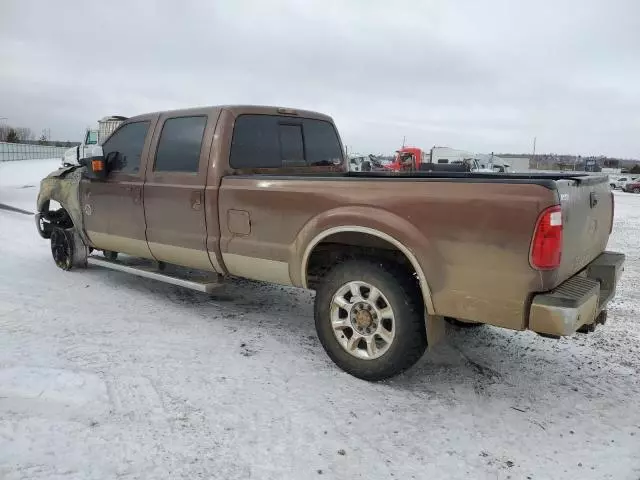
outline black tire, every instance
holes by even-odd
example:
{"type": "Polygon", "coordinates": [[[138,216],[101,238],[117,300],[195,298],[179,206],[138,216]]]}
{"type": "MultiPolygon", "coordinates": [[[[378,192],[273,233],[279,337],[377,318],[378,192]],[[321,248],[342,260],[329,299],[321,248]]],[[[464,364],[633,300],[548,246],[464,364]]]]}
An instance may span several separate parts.
{"type": "Polygon", "coordinates": [[[87,261],[88,249],[84,244],[73,228],[64,229],[56,226],[52,228],[50,241],[52,256],[57,266],[67,272],[73,268],[82,268],[86,267],[87,261]]]}
{"type": "Polygon", "coordinates": [[[450,324],[456,327],[463,329],[472,329],[484,326],[485,324],[481,323],[473,322],[462,321],[451,317],[445,317],[445,321],[450,324]]]}
{"type": "Polygon", "coordinates": [[[52,256],[56,265],[60,268],[66,271],[73,269],[73,241],[71,235],[65,230],[57,227],[53,227],[50,238],[52,256]]]}
{"type": "Polygon", "coordinates": [[[427,344],[423,302],[419,289],[415,280],[409,273],[391,265],[384,264],[377,260],[357,259],[343,262],[334,266],[327,274],[317,289],[314,308],[316,330],[321,343],[327,353],[337,366],[355,377],[369,381],[377,381],[389,378],[399,374],[414,365],[424,354],[427,344]],[[394,313],[394,321],[395,335],[386,352],[377,358],[371,359],[358,358],[347,352],[339,343],[331,325],[331,306],[332,300],[337,291],[346,284],[354,281],[363,281],[377,288],[386,298],[394,313]]]}

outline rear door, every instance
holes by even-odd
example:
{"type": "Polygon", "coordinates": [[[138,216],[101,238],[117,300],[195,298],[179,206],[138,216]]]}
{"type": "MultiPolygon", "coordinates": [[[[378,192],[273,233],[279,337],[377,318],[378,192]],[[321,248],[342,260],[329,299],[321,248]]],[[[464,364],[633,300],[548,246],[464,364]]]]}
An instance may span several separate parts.
{"type": "Polygon", "coordinates": [[[88,237],[97,248],[130,254],[136,256],[151,258],[151,253],[147,245],[145,234],[145,222],[142,195],[144,179],[144,167],[156,117],[152,116],[140,120],[136,120],[122,125],[102,146],[105,157],[109,155],[114,156],[115,160],[110,166],[110,171],[106,179],[101,181],[84,178],[81,183],[81,203],[83,207],[83,220],[88,237]]]}
{"type": "MultiPolygon", "coordinates": [[[[296,214],[304,209],[296,203],[313,200],[313,194],[305,198],[271,186],[268,177],[248,178],[237,178],[234,174],[223,177],[219,197],[219,217],[221,237],[221,252],[225,266],[231,274],[252,279],[285,284],[291,283],[288,263],[291,256],[291,246],[300,227],[306,220],[296,214]]],[[[324,120],[273,115],[241,114],[235,121],[230,151],[230,167],[239,172],[257,171],[279,173],[312,172],[316,169],[329,169],[343,164],[343,154],[339,138],[333,124],[324,120]]]]}
{"type": "Polygon", "coordinates": [[[189,112],[183,115],[166,114],[161,117],[154,138],[151,150],[153,154],[147,167],[144,197],[146,228],[146,236],[150,250],[156,259],[164,262],[206,270],[214,270],[206,248],[207,230],[205,218],[205,203],[204,199],[209,157],[215,126],[219,112],[213,114],[202,111],[198,113],[189,112]]]}

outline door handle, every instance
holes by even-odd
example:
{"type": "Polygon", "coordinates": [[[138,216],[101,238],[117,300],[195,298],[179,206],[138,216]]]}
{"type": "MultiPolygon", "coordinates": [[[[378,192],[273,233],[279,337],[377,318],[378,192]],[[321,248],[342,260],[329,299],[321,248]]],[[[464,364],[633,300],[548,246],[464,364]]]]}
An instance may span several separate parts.
{"type": "Polygon", "coordinates": [[[200,209],[202,205],[202,192],[198,191],[194,192],[192,192],[191,199],[191,208],[195,210],[200,210],[200,209]]]}

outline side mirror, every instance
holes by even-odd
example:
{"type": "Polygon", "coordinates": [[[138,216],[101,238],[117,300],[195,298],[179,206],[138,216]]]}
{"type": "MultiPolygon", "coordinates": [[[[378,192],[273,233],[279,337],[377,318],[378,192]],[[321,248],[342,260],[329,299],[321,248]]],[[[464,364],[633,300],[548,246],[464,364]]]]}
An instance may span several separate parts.
{"type": "Polygon", "coordinates": [[[108,161],[103,155],[102,146],[94,146],[91,150],[88,156],[80,161],[80,164],[86,167],[86,176],[91,179],[102,180],[106,178],[108,171],[108,161]]]}

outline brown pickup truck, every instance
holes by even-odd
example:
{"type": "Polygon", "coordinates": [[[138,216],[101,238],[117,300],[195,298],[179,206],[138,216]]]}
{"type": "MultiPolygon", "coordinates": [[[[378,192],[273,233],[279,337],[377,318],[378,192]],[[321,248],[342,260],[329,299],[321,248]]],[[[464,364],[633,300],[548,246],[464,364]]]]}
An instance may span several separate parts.
{"type": "Polygon", "coordinates": [[[64,167],[43,179],[37,203],[36,223],[41,236],[50,239],[55,264],[64,269],[98,265],[208,292],[229,275],[315,290],[315,324],[320,341],[333,361],[344,370],[367,381],[391,377],[411,366],[443,334],[445,319],[469,325],[489,324],[516,330],[528,329],[552,337],[590,331],[606,319],[606,304],[613,297],[625,255],[604,251],[612,228],[613,200],[606,177],[581,174],[537,174],[529,175],[455,172],[349,173],[338,134],[330,117],[309,111],[253,106],[221,106],[146,114],[127,119],[82,166],[64,167]]]}

